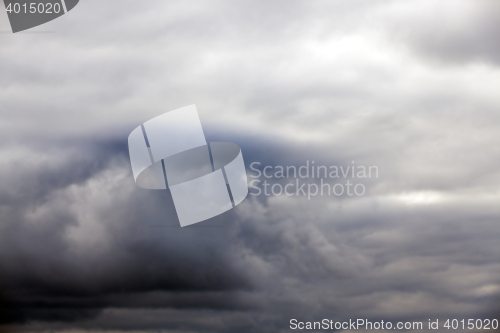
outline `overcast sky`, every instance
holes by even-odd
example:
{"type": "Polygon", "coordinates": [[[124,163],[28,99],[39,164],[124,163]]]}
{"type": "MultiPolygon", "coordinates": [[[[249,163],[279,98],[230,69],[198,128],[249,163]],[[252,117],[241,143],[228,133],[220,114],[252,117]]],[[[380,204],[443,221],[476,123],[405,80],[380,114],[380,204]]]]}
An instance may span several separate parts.
{"type": "Polygon", "coordinates": [[[75,9],[60,18],[26,32],[11,34],[3,4],[0,8],[0,317],[6,331],[53,331],[276,332],[290,332],[289,320],[343,320],[362,318],[386,321],[498,317],[500,294],[500,91],[500,3],[496,0],[416,0],[246,1],[82,0],[75,9]],[[127,135],[141,123],[167,111],[195,103],[208,141],[231,141],[241,146],[249,176],[252,161],[267,165],[304,165],[307,160],[326,165],[377,165],[379,178],[364,180],[366,195],[358,197],[249,196],[241,205],[211,221],[220,227],[180,228],[169,191],[145,191],[134,184],[127,148],[127,135]]]}

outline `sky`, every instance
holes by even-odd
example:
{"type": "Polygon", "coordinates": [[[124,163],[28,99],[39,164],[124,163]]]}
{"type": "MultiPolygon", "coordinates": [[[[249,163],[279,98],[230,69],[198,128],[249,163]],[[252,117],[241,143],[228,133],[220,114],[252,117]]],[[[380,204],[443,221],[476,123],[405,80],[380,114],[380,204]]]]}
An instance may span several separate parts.
{"type": "Polygon", "coordinates": [[[500,130],[500,2],[493,0],[450,0],[218,1],[173,1],[155,0],[110,2],[82,0],[71,12],[49,23],[12,35],[4,8],[0,5],[0,248],[0,332],[290,332],[290,319],[305,321],[364,319],[398,322],[499,317],[500,311],[500,130]],[[180,228],[169,191],[146,191],[134,185],[126,138],[136,126],[165,112],[196,103],[207,141],[232,141],[241,147],[250,182],[256,174],[249,165],[257,161],[261,166],[301,166],[309,162],[327,166],[376,165],[379,177],[357,180],[366,186],[363,196],[250,196],[234,209],[210,220],[208,226],[180,228]]]}

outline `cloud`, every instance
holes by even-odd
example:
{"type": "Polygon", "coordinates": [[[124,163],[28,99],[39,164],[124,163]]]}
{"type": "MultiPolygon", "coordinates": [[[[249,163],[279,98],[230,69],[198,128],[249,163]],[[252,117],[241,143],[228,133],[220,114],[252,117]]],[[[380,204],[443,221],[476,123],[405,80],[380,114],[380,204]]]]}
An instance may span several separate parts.
{"type": "MultiPolygon", "coordinates": [[[[29,323],[28,330],[63,329],[76,326],[84,329],[185,329],[225,332],[239,328],[243,331],[252,331],[265,325],[269,331],[286,328],[288,319],[295,316],[312,320],[322,317],[342,319],[354,316],[398,320],[402,318],[481,313],[478,303],[490,302],[497,293],[497,235],[494,222],[498,210],[478,212],[474,204],[450,205],[407,207],[391,198],[373,194],[355,201],[318,196],[310,201],[303,197],[268,197],[264,201],[251,197],[233,212],[218,218],[226,227],[176,229],[175,213],[167,192],[142,190],[135,188],[125,151],[109,143],[85,144],[81,139],[77,151],[87,151],[86,159],[90,161],[108,156],[99,168],[92,168],[83,178],[73,171],[73,154],[66,143],[52,144],[60,161],[51,167],[64,179],[74,177],[69,183],[47,182],[41,185],[46,191],[34,191],[35,195],[18,199],[14,196],[2,215],[1,272],[6,302],[2,320],[6,323],[29,323]]],[[[29,184],[38,184],[33,179],[46,178],[45,161],[40,157],[41,164],[34,163],[29,184]]],[[[267,155],[255,153],[246,154],[247,162],[267,155]]],[[[293,155],[299,163],[303,151],[299,150],[293,155]]],[[[18,168],[11,171],[21,173],[26,171],[18,168]]]]}
{"type": "Polygon", "coordinates": [[[391,29],[396,28],[391,34],[416,51],[438,62],[442,65],[455,65],[471,63],[489,63],[498,64],[500,57],[500,45],[497,39],[493,37],[499,29],[500,7],[497,2],[485,1],[480,1],[473,3],[465,1],[445,1],[438,3],[430,1],[412,1],[411,6],[395,3],[384,10],[382,15],[390,19],[387,28],[391,29]]]}
{"type": "Polygon", "coordinates": [[[483,317],[498,304],[498,200],[500,196],[498,164],[498,55],[495,38],[497,6],[490,2],[366,1],[334,2],[209,2],[121,1],[119,6],[88,0],[67,15],[25,34],[0,34],[0,116],[0,321],[20,331],[146,331],[162,329],[174,332],[278,332],[288,330],[289,320],[354,319],[414,320],[483,317]],[[210,227],[180,229],[168,191],[144,191],[134,185],[125,141],[129,132],[139,124],[169,110],[196,102],[208,141],[232,141],[241,146],[247,167],[255,160],[264,165],[301,165],[314,160],[317,165],[375,165],[380,177],[364,181],[368,191],[364,197],[250,197],[235,209],[212,220],[210,227]]]}

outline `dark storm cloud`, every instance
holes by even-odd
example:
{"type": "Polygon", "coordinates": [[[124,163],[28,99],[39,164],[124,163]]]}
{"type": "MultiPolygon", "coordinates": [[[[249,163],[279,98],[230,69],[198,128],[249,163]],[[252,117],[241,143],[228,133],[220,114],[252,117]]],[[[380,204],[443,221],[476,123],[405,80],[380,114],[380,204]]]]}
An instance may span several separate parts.
{"type": "MultiPolygon", "coordinates": [[[[8,163],[2,174],[5,186],[2,192],[2,239],[0,248],[2,285],[4,296],[2,320],[6,322],[12,321],[42,319],[75,319],[95,314],[106,305],[120,304],[122,299],[134,299],[125,303],[148,304],[147,299],[142,302],[129,294],[158,291],[220,292],[250,288],[249,280],[237,272],[229,261],[231,246],[225,239],[226,229],[188,230],[180,235],[180,230],[169,229],[159,233],[156,229],[178,224],[171,200],[165,192],[161,193],[136,190],[130,173],[128,158],[121,147],[104,142],[97,146],[67,143],[58,145],[53,143],[50,153],[37,151],[39,159],[30,158],[29,152],[19,161],[8,163]],[[71,227],[77,229],[91,216],[81,217],[80,212],[89,213],[88,208],[98,215],[98,229],[106,239],[92,240],[78,249],[78,240],[69,236],[71,227]],[[79,199],[78,193],[93,201],[110,200],[99,208],[79,199]],[[113,173],[123,176],[113,180],[113,173]],[[27,158],[30,164],[22,161],[27,158]]],[[[215,294],[181,299],[172,294],[151,302],[160,305],[227,307],[235,305],[230,299],[222,299],[215,294]]],[[[91,229],[87,237],[96,236],[91,229]]]]}
{"type": "MultiPolygon", "coordinates": [[[[490,293],[473,290],[495,284],[497,236],[494,220],[498,212],[480,213],[471,205],[431,208],[405,207],[393,201],[373,196],[354,202],[328,198],[316,198],[310,201],[284,197],[268,198],[263,202],[250,198],[235,210],[219,218],[226,221],[225,227],[176,229],[175,212],[165,191],[143,191],[133,184],[127,155],[119,145],[102,142],[85,144],[80,140],[78,145],[70,145],[74,150],[85,151],[87,161],[102,159],[101,167],[95,168],[89,162],[84,167],[86,177],[74,172],[67,143],[51,143],[60,159],[54,167],[62,178],[74,178],[63,185],[57,182],[44,183],[45,190],[25,200],[14,198],[2,215],[1,274],[5,293],[3,323],[30,322],[29,330],[62,329],[75,326],[84,329],[190,329],[210,332],[255,331],[273,332],[286,328],[289,318],[297,316],[311,320],[325,317],[343,319],[354,315],[397,320],[422,318],[430,314],[418,304],[425,303],[434,316],[469,314],[478,310],[474,303],[494,301],[490,293]],[[68,326],[62,325],[66,321],[75,322],[68,326]]],[[[297,165],[311,152],[281,143],[265,145],[241,136],[233,136],[226,139],[242,143],[247,164],[256,160],[269,165],[283,160],[275,157],[284,154],[297,165]]],[[[47,174],[34,163],[29,184],[47,174]]],[[[348,160],[331,163],[349,164],[348,160]]],[[[12,174],[25,172],[13,169],[12,174]]]]}
{"type": "Polygon", "coordinates": [[[359,318],[395,320],[483,316],[499,297],[498,188],[500,181],[498,139],[498,46],[494,34],[498,7],[494,2],[374,1],[301,2],[213,1],[209,2],[121,1],[119,6],[86,0],[67,15],[38,29],[57,32],[44,34],[0,35],[0,112],[2,119],[0,126],[0,302],[2,323],[17,323],[20,330],[170,330],[178,332],[287,332],[289,318],[307,320],[359,318]],[[166,111],[196,102],[208,141],[232,141],[241,146],[247,167],[255,160],[265,165],[304,165],[307,160],[326,165],[377,165],[381,177],[366,180],[367,194],[360,198],[340,197],[250,197],[233,211],[213,219],[211,228],[180,228],[168,192],[137,189],[131,175],[126,143],[128,133],[139,124],[166,111]]]}

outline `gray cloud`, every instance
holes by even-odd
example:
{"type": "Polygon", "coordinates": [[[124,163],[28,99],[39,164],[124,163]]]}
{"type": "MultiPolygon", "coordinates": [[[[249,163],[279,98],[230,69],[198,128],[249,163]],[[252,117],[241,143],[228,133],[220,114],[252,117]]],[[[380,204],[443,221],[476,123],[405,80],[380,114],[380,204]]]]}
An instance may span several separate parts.
{"type": "Polygon", "coordinates": [[[292,317],[302,320],[365,318],[376,320],[419,320],[492,316],[498,305],[499,287],[498,207],[500,174],[498,170],[498,53],[495,36],[498,8],[493,2],[369,1],[331,2],[209,2],[121,1],[119,6],[84,0],[70,14],[31,31],[48,33],[0,34],[0,127],[0,322],[20,331],[71,331],[168,330],[174,332],[285,332],[292,317]],[[307,160],[326,165],[376,165],[380,171],[379,178],[366,180],[367,194],[362,197],[251,197],[232,211],[213,219],[210,227],[180,229],[168,191],[145,191],[134,186],[128,159],[126,136],[139,124],[163,112],[196,102],[208,141],[232,141],[241,146],[247,167],[255,160],[265,165],[303,165],[307,160]]]}

